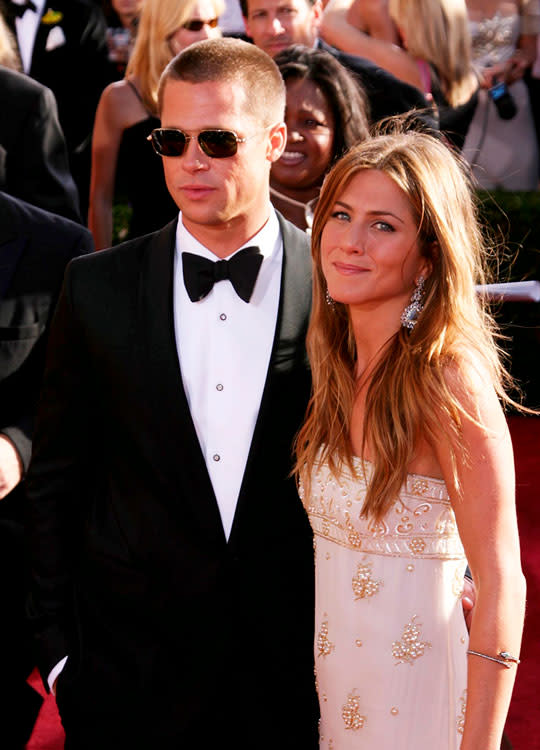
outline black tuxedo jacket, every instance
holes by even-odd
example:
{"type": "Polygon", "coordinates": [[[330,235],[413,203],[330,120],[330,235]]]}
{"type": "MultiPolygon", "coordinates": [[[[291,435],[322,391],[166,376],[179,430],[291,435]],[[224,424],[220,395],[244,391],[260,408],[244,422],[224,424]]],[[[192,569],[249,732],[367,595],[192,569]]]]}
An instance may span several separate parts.
{"type": "Polygon", "coordinates": [[[29,476],[30,529],[35,585],[29,608],[41,648],[44,677],[63,655],[70,655],[58,683],[57,698],[68,737],[87,738],[76,747],[217,747],[226,742],[237,748],[317,748],[317,711],[313,675],[313,559],[310,527],[290,475],[292,441],[304,415],[311,385],[304,344],[311,299],[309,247],[305,234],[280,218],[284,243],[284,263],[275,338],[261,405],[229,541],[225,538],[217,505],[184,392],[174,336],[172,291],[176,220],[158,232],[71,263],[53,324],[41,410],[29,476]]]}
{"type": "Polygon", "coordinates": [[[80,221],[79,205],[77,190],[70,172],[67,152],[63,133],[59,123],[55,98],[51,90],[23,74],[0,66],[0,165],[0,189],[25,201],[73,220],[80,221]]]}
{"type": "MultiPolygon", "coordinates": [[[[108,67],[105,18],[100,8],[87,0],[53,0],[46,2],[34,45],[29,75],[52,90],[57,100],[60,120],[70,153],[80,150],[91,135],[95,111],[101,91],[110,78],[108,67]],[[65,41],[50,49],[50,36],[63,36],[65,41]],[[54,10],[56,16],[50,16],[54,10]]],[[[14,22],[10,14],[5,0],[1,0],[3,12],[9,26],[17,39],[14,22]]]]}
{"type": "MultiPolygon", "coordinates": [[[[44,365],[46,337],[53,309],[59,293],[65,267],[70,259],[94,248],[89,231],[77,224],[0,192],[0,433],[9,438],[14,445],[24,466],[29,462],[34,418],[44,365]]],[[[27,563],[23,538],[24,496],[23,488],[20,484],[0,502],[0,594],[2,610],[0,621],[0,661],[3,679],[0,688],[2,711],[1,745],[7,747],[22,747],[29,738],[39,705],[39,698],[26,684],[26,678],[35,664],[28,632],[25,626],[24,604],[28,581],[27,563]]]]}
{"type": "Polygon", "coordinates": [[[30,458],[33,417],[35,413],[44,365],[46,335],[62,282],[65,267],[71,259],[94,250],[90,232],[78,224],[38,208],[0,191],[0,432],[6,434],[16,446],[23,462],[27,467],[30,458]]]}

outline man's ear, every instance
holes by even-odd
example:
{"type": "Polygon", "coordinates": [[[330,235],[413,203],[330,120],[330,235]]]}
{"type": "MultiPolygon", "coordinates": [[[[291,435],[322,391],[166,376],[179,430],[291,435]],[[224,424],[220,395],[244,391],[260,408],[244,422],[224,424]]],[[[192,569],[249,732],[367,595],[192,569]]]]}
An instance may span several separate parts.
{"type": "Polygon", "coordinates": [[[272,163],[279,159],[285,149],[287,138],[287,129],[284,122],[281,122],[271,127],[268,140],[267,157],[272,163]]]}
{"type": "Polygon", "coordinates": [[[317,31],[317,37],[321,23],[324,10],[324,6],[322,0],[316,0],[311,9],[313,24],[313,28],[317,31]]]}

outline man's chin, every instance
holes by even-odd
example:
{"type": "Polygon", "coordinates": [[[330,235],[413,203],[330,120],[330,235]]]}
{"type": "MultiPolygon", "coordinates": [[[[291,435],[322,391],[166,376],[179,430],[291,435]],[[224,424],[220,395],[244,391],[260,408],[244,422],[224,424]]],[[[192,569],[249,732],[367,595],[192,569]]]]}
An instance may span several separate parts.
{"type": "Polygon", "coordinates": [[[275,57],[278,53],[287,48],[291,46],[294,42],[287,40],[271,43],[267,43],[264,47],[265,52],[272,57],[275,57]]]}

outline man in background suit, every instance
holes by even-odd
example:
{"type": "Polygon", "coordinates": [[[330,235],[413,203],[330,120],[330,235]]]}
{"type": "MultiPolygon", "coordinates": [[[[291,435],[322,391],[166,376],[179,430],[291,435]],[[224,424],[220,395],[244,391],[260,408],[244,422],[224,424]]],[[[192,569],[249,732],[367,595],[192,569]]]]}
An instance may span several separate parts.
{"type": "Polygon", "coordinates": [[[31,204],[80,222],[79,200],[76,186],[71,175],[63,132],[59,123],[55,98],[51,90],[22,73],[0,66],[0,110],[2,114],[0,121],[0,189],[31,204]]]}
{"type": "Polygon", "coordinates": [[[34,666],[30,635],[25,625],[24,606],[28,585],[28,568],[23,539],[25,499],[21,480],[29,463],[34,419],[44,365],[46,340],[51,316],[61,285],[65,267],[70,259],[94,249],[89,231],[73,222],[0,192],[0,595],[2,614],[0,618],[0,703],[2,710],[0,728],[0,746],[5,750],[21,749],[29,738],[42,698],[26,684],[26,679],[34,666]]]}
{"type": "Polygon", "coordinates": [[[414,110],[422,111],[420,120],[432,128],[437,128],[437,122],[433,116],[431,107],[421,92],[365,58],[344,53],[325,43],[319,36],[319,30],[323,9],[322,0],[240,0],[247,35],[256,45],[273,57],[282,50],[294,44],[300,44],[310,47],[318,47],[332,54],[338,61],[358,78],[369,100],[371,122],[376,123],[382,118],[414,110]]]}
{"type": "Polygon", "coordinates": [[[29,608],[36,629],[43,679],[54,689],[66,733],[66,748],[197,748],[209,750],[227,744],[241,750],[316,750],[318,712],[313,673],[313,559],[311,531],[290,474],[292,442],[304,414],[311,387],[304,342],[311,300],[309,247],[306,235],[274,213],[269,197],[269,170],[286,145],[284,84],[273,60],[253,45],[236,39],[213,39],[191,45],[170,63],[161,80],[160,103],[162,126],[153,143],[162,151],[166,182],[181,211],[179,219],[155,233],[70,263],[52,328],[42,401],[28,481],[33,587],[29,608]]]}
{"type": "Polygon", "coordinates": [[[110,80],[110,73],[106,40],[106,22],[102,11],[97,5],[87,0],[32,0],[31,7],[23,0],[0,0],[0,9],[16,38],[24,72],[52,90],[57,102],[60,122],[66,139],[71,172],[78,187],[82,214],[86,218],[89,187],[91,140],[95,112],[101,91],[110,80]]]}

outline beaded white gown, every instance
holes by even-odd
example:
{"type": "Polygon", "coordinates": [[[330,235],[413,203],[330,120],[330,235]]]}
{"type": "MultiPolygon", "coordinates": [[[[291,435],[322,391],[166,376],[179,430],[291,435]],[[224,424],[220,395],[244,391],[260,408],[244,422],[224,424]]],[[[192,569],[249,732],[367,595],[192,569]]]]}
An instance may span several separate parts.
{"type": "MultiPolygon", "coordinates": [[[[302,498],[315,535],[316,588],[315,668],[321,713],[320,748],[327,750],[459,750],[465,715],[468,636],[462,612],[461,597],[466,562],[444,481],[411,474],[383,523],[374,525],[359,517],[367,489],[360,459],[356,459],[357,478],[344,468],[338,480],[324,463],[314,470],[310,496],[302,498]]],[[[371,467],[365,462],[367,475],[371,467]]]]}

